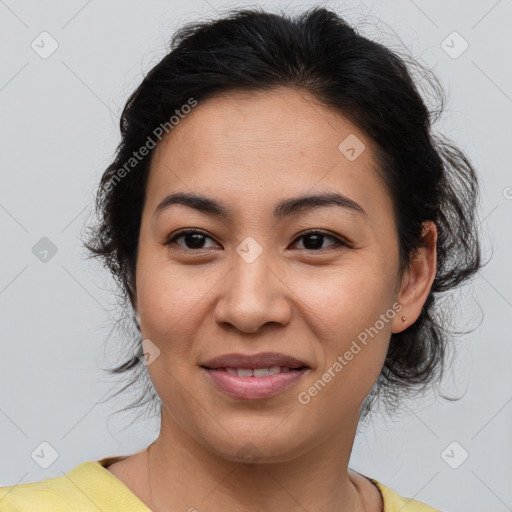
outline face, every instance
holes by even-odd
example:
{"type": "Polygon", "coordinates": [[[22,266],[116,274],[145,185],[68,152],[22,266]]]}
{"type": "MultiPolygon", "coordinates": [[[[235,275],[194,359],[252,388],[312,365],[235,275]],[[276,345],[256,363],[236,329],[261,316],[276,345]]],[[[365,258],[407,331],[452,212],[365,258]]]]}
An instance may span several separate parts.
{"type": "Polygon", "coordinates": [[[202,445],[232,461],[248,442],[266,462],[286,460],[353,427],[359,416],[360,407],[381,372],[391,333],[398,330],[400,279],[398,273],[398,241],[391,199],[374,166],[371,141],[345,118],[315,101],[312,97],[283,88],[263,93],[233,93],[201,101],[160,144],[153,158],[142,219],[136,275],[136,305],[150,357],[148,371],[162,402],[162,428],[180,428],[202,445]],[[210,202],[167,201],[166,207],[157,207],[168,195],[181,193],[201,196],[210,202]],[[278,359],[232,360],[210,361],[224,355],[254,356],[272,352],[278,359]],[[255,376],[225,368],[236,366],[247,372],[247,364],[264,369],[255,376]],[[324,202],[295,201],[308,196],[325,196],[324,202]]]}

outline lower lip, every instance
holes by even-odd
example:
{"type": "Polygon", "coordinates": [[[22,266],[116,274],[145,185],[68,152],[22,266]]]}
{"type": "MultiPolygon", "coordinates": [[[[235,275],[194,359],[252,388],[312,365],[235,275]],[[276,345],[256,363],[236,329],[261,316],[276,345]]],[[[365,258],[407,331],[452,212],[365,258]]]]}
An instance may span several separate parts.
{"type": "Polygon", "coordinates": [[[297,382],[308,369],[293,370],[283,373],[261,377],[240,377],[230,374],[223,370],[216,370],[203,368],[210,376],[215,384],[224,392],[233,397],[241,399],[262,399],[274,396],[287,389],[297,382]]]}

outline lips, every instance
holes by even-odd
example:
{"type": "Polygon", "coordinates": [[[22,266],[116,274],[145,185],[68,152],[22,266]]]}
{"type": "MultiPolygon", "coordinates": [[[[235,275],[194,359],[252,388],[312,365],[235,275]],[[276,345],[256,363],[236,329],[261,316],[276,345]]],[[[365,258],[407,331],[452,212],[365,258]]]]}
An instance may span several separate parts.
{"type": "Polygon", "coordinates": [[[215,370],[228,368],[237,370],[249,369],[253,370],[258,369],[270,369],[278,367],[282,369],[287,368],[291,369],[308,368],[310,367],[303,361],[284,354],[269,352],[265,352],[252,355],[247,355],[232,353],[219,356],[209,360],[201,364],[202,367],[215,370]]]}
{"type": "Polygon", "coordinates": [[[199,366],[209,375],[210,381],[224,394],[234,398],[245,400],[266,399],[276,395],[295,385],[311,368],[303,361],[283,354],[266,352],[252,355],[234,354],[226,354],[212,359],[199,366]]]}

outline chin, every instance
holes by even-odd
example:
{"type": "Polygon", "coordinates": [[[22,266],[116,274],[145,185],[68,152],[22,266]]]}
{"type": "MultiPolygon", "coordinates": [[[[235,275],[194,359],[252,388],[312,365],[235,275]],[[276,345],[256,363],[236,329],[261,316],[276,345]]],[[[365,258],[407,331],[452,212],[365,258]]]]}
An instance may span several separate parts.
{"type": "Polygon", "coordinates": [[[307,441],[307,439],[298,439],[297,434],[293,435],[289,434],[286,429],[277,436],[275,432],[268,436],[269,429],[259,435],[253,431],[249,430],[244,434],[228,436],[224,430],[225,435],[220,438],[212,439],[203,439],[207,446],[215,455],[228,461],[246,464],[278,463],[292,460],[304,453],[311,447],[312,443],[307,441]]]}

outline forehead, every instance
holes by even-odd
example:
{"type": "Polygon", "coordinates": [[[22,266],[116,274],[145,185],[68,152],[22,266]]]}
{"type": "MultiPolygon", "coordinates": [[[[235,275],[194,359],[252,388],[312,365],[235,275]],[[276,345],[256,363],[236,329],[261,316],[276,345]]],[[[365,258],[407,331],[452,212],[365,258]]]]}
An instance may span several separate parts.
{"type": "Polygon", "coordinates": [[[202,101],[178,123],[157,148],[153,158],[147,193],[148,205],[153,208],[166,195],[172,192],[195,192],[215,197],[242,209],[261,208],[263,203],[274,204],[280,199],[318,191],[340,192],[365,205],[364,209],[378,218],[391,205],[387,190],[375,170],[372,141],[352,123],[336,111],[321,104],[309,94],[285,88],[270,91],[225,93],[202,101]]]}

